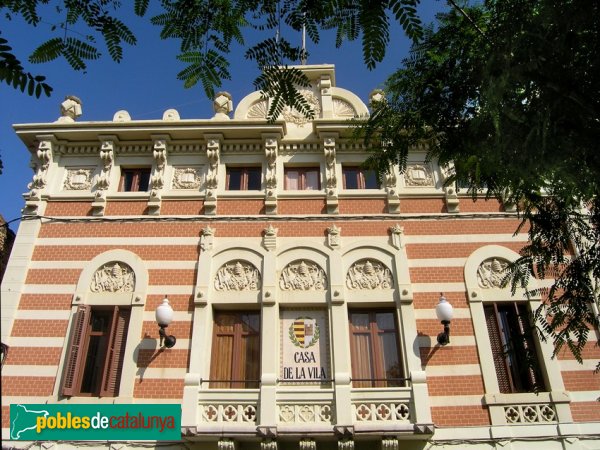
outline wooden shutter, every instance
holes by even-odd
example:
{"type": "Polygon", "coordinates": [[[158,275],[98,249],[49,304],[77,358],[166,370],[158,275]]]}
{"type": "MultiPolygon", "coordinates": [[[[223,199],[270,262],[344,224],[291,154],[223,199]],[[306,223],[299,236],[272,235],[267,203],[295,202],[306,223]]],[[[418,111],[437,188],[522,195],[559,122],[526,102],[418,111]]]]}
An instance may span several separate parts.
{"type": "Polygon", "coordinates": [[[89,323],[91,308],[87,305],[81,305],[78,309],[74,316],[69,343],[65,360],[61,392],[63,396],[72,396],[78,393],[78,388],[77,384],[81,369],[81,366],[85,359],[81,347],[84,343],[89,323]]]}
{"type": "Polygon", "coordinates": [[[512,385],[506,364],[506,359],[501,335],[496,312],[495,305],[486,305],[484,308],[486,323],[490,341],[494,364],[496,372],[500,393],[509,393],[513,392],[512,385]]]}
{"type": "Polygon", "coordinates": [[[524,367],[520,368],[523,372],[523,382],[527,383],[524,387],[527,392],[538,390],[545,390],[545,384],[541,374],[538,355],[532,332],[532,328],[529,323],[529,316],[528,311],[525,305],[515,303],[515,308],[517,320],[521,335],[523,350],[524,367]]]}
{"type": "Polygon", "coordinates": [[[130,314],[130,309],[126,309],[122,307],[114,306],[113,315],[109,337],[109,340],[102,377],[102,383],[99,396],[102,397],[106,396],[113,397],[118,396],[125,350],[130,314]]]}

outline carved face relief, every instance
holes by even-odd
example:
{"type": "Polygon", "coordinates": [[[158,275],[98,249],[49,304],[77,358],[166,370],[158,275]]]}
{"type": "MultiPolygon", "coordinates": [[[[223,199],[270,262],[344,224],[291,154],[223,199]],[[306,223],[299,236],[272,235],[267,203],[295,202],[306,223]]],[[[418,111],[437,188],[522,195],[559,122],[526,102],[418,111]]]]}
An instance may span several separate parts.
{"type": "Polygon", "coordinates": [[[104,265],[95,272],[90,287],[91,291],[99,293],[104,292],[109,292],[113,293],[118,292],[133,292],[135,288],[135,274],[132,268],[125,263],[112,261],[104,265]]]}
{"type": "Polygon", "coordinates": [[[63,185],[63,190],[89,190],[91,186],[92,182],[92,175],[93,169],[85,168],[86,169],[80,168],[82,169],[67,169],[67,173],[66,178],[63,185]]]}
{"type": "Polygon", "coordinates": [[[415,165],[408,166],[406,170],[405,176],[406,186],[434,186],[434,182],[433,177],[431,170],[428,165],[424,164],[413,164],[415,165]]]}
{"type": "Polygon", "coordinates": [[[324,270],[315,263],[310,261],[307,263],[303,260],[290,263],[284,269],[280,277],[280,286],[282,290],[325,290],[327,283],[327,279],[324,270]]]}
{"type": "Polygon", "coordinates": [[[348,288],[353,290],[362,289],[374,290],[375,289],[391,289],[393,286],[393,278],[390,270],[383,264],[377,261],[363,259],[353,264],[348,271],[346,278],[346,284],[348,288]]]}
{"type": "Polygon", "coordinates": [[[503,279],[506,274],[505,272],[509,264],[509,262],[503,259],[497,258],[488,258],[480,264],[477,270],[477,278],[479,286],[484,289],[493,288],[501,288],[503,279]]]}
{"type": "Polygon", "coordinates": [[[199,189],[201,182],[201,177],[200,168],[194,168],[189,167],[185,168],[175,168],[174,172],[173,183],[173,189],[199,189]]]}
{"type": "Polygon", "coordinates": [[[225,264],[218,270],[214,280],[215,289],[218,291],[259,291],[261,284],[261,278],[258,269],[250,263],[246,261],[237,261],[225,264]]]}

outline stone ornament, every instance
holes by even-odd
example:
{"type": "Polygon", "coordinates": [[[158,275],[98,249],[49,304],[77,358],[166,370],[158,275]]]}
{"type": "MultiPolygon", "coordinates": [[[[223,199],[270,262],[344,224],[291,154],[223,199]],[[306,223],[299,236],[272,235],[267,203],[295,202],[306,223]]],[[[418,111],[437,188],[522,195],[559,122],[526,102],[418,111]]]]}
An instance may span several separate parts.
{"type": "Polygon", "coordinates": [[[228,114],[233,111],[233,107],[232,96],[227,92],[218,92],[215,97],[213,101],[213,109],[215,113],[212,119],[230,119],[228,114]]]}
{"type": "Polygon", "coordinates": [[[261,100],[253,105],[249,108],[246,117],[249,119],[253,119],[266,120],[268,113],[268,104],[266,100],[261,100]]]}
{"type": "Polygon", "coordinates": [[[497,258],[488,258],[480,264],[477,270],[477,278],[479,286],[484,289],[495,288],[502,288],[502,281],[505,275],[506,269],[508,268],[509,262],[505,260],[497,258]]]}
{"type": "Polygon", "coordinates": [[[133,292],[135,288],[135,274],[132,268],[125,263],[113,261],[105,264],[94,273],[90,288],[91,291],[97,293],[108,292],[112,293],[123,292],[133,292]]]}
{"type": "Polygon", "coordinates": [[[172,186],[173,189],[189,190],[194,189],[198,189],[201,184],[201,172],[200,168],[184,167],[186,168],[175,168],[174,171],[172,186]]]}
{"type": "Polygon", "coordinates": [[[325,272],[322,268],[310,260],[308,264],[303,260],[299,260],[289,264],[284,268],[280,277],[280,288],[285,291],[294,290],[325,290],[327,283],[325,272]]]}
{"type": "Polygon", "coordinates": [[[335,173],[336,157],[336,142],[334,138],[329,137],[324,139],[323,146],[326,163],[326,183],[328,190],[328,195],[334,195],[337,187],[337,178],[335,173]]]}
{"type": "Polygon", "coordinates": [[[175,109],[167,109],[163,114],[162,120],[165,121],[179,121],[180,117],[179,112],[175,109]]]}
{"type": "Polygon", "coordinates": [[[389,228],[389,230],[391,234],[392,240],[392,244],[395,248],[399,249],[403,247],[404,247],[404,238],[403,240],[404,232],[404,227],[403,227],[398,224],[394,226],[389,228]]]}
{"type": "Polygon", "coordinates": [[[354,263],[348,271],[346,278],[346,284],[349,289],[355,290],[364,289],[368,290],[381,289],[391,289],[393,285],[393,279],[390,270],[383,264],[377,261],[372,261],[368,259],[364,259],[354,263]]]}
{"type": "Polygon", "coordinates": [[[215,231],[216,230],[208,226],[201,230],[201,241],[200,246],[203,251],[211,250],[213,248],[213,244],[215,231]]]}
{"type": "Polygon", "coordinates": [[[129,122],[131,121],[131,117],[127,110],[119,110],[114,114],[113,118],[113,122],[129,122]]]}
{"type": "Polygon", "coordinates": [[[415,164],[407,167],[405,174],[405,181],[407,186],[420,187],[430,186],[434,186],[434,181],[433,177],[432,172],[429,166],[425,164],[415,164]]]}
{"type": "Polygon", "coordinates": [[[328,245],[332,248],[338,248],[341,246],[340,237],[341,232],[341,228],[338,228],[335,224],[328,228],[327,227],[328,241],[328,245]]]}
{"type": "MultiPolygon", "coordinates": [[[[287,106],[284,110],[283,114],[283,118],[287,121],[295,124],[302,127],[310,120],[306,116],[298,111],[294,108],[287,106]]],[[[304,97],[306,101],[312,109],[315,117],[319,117],[321,110],[319,99],[317,97],[311,90],[303,89],[298,92],[304,97]]]]}
{"type": "Polygon", "coordinates": [[[261,286],[261,281],[260,274],[257,268],[249,262],[239,260],[234,263],[228,263],[224,265],[218,270],[214,282],[216,291],[258,291],[261,286]]]}
{"type": "Polygon", "coordinates": [[[299,449],[302,450],[317,450],[317,445],[315,440],[310,438],[304,438],[299,441],[299,449]]]}
{"type": "Polygon", "coordinates": [[[93,169],[85,168],[81,168],[79,169],[67,169],[66,178],[63,185],[63,190],[89,190],[91,186],[92,182],[92,177],[93,169]]]}
{"type": "Polygon", "coordinates": [[[379,89],[375,89],[370,93],[369,98],[369,106],[373,109],[374,109],[379,106],[382,102],[386,102],[386,99],[384,91],[379,89]]]}
{"type": "Polygon", "coordinates": [[[557,421],[557,414],[552,404],[534,404],[532,405],[515,405],[505,406],[504,409],[505,417],[508,424],[515,423],[549,423],[557,421]]]}
{"type": "Polygon", "coordinates": [[[393,421],[408,422],[410,419],[410,409],[408,405],[404,403],[363,403],[353,405],[355,409],[355,416],[356,420],[361,422],[370,421],[393,421]]]}
{"type": "Polygon", "coordinates": [[[278,229],[269,224],[269,226],[263,230],[263,245],[266,249],[270,251],[276,249],[277,239],[277,235],[278,229]]]}
{"type": "Polygon", "coordinates": [[[69,95],[65,97],[65,99],[60,106],[60,111],[61,117],[55,122],[60,123],[73,123],[76,119],[82,115],[82,104],[81,100],[77,96],[69,95]]]}
{"type": "Polygon", "coordinates": [[[356,111],[351,104],[344,100],[335,98],[333,100],[333,108],[334,116],[346,118],[352,118],[357,116],[356,111]]]}
{"type": "Polygon", "coordinates": [[[151,188],[150,197],[155,199],[159,197],[159,192],[164,186],[164,174],[167,157],[167,142],[163,139],[158,139],[154,141],[153,150],[153,155],[156,165],[155,169],[150,178],[150,186],[151,188]]]}
{"type": "Polygon", "coordinates": [[[46,178],[50,164],[52,160],[53,142],[44,140],[39,142],[38,148],[36,153],[39,164],[34,161],[33,160],[32,167],[36,172],[33,177],[32,182],[27,185],[30,190],[30,199],[40,199],[39,191],[46,187],[46,178]]]}

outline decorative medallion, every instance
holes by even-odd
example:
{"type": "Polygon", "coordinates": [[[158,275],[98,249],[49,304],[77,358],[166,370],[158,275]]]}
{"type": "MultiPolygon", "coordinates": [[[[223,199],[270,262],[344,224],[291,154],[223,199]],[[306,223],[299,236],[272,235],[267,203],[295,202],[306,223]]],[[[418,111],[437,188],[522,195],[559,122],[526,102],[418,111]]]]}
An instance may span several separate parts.
{"type": "Polygon", "coordinates": [[[393,285],[393,279],[390,270],[384,265],[377,261],[372,262],[371,260],[363,259],[353,264],[348,271],[346,279],[346,284],[349,289],[367,289],[371,290],[376,289],[391,289],[393,285]]]}
{"type": "Polygon", "coordinates": [[[430,186],[434,186],[434,181],[433,177],[432,172],[429,166],[425,164],[415,164],[407,167],[405,174],[405,181],[407,186],[414,186],[419,187],[430,186]]]}
{"type": "Polygon", "coordinates": [[[280,288],[283,290],[324,290],[327,283],[326,276],[324,270],[315,263],[311,262],[307,264],[304,260],[293,262],[287,265],[282,272],[280,279],[280,288]]]}
{"type": "Polygon", "coordinates": [[[104,265],[95,272],[90,287],[91,291],[96,293],[107,292],[115,293],[118,292],[133,292],[135,288],[135,274],[132,268],[126,264],[112,261],[104,265]]]}
{"type": "Polygon", "coordinates": [[[256,291],[260,289],[261,282],[259,270],[247,261],[238,261],[234,263],[228,263],[222,266],[218,271],[215,277],[214,283],[216,291],[256,291]]]}
{"type": "Polygon", "coordinates": [[[174,172],[173,181],[172,185],[173,189],[198,189],[201,184],[201,173],[199,168],[185,167],[187,168],[175,168],[174,172]]]}
{"type": "MultiPolygon", "coordinates": [[[[288,106],[284,111],[282,115],[284,119],[288,122],[290,122],[302,127],[306,124],[309,120],[305,115],[295,109],[288,106]]],[[[304,89],[298,91],[305,99],[314,112],[314,117],[319,117],[321,110],[319,100],[313,92],[309,90],[304,89]]]]}
{"type": "Polygon", "coordinates": [[[63,190],[89,190],[91,186],[92,182],[92,175],[93,169],[87,168],[81,168],[79,169],[67,169],[66,178],[63,185],[63,190]]]}
{"type": "Polygon", "coordinates": [[[479,286],[484,289],[493,288],[502,288],[502,281],[505,275],[505,272],[509,264],[509,262],[505,260],[496,258],[488,258],[480,264],[477,270],[477,277],[479,286]]]}

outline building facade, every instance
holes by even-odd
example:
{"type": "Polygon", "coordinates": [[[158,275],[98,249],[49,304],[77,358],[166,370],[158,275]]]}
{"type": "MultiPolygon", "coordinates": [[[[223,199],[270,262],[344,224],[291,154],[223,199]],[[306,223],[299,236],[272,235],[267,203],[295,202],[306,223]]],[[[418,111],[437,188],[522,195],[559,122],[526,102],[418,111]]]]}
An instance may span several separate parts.
{"type": "Polygon", "coordinates": [[[214,118],[182,121],[176,110],[165,111],[162,120],[135,121],[123,110],[106,122],[77,121],[82,103],[75,97],[66,98],[58,122],[14,126],[32,155],[35,173],[2,287],[2,341],[10,348],[2,373],[2,438],[12,446],[35,448],[97,448],[306,449],[542,448],[551,449],[600,448],[600,375],[592,373],[600,353],[590,342],[582,365],[565,353],[552,360],[552,344],[539,340],[524,318],[541,303],[500,286],[504,269],[527,241],[526,231],[514,234],[519,221],[510,205],[472,199],[455,186],[443,186],[448,170],[426,160],[424,149],[414,149],[404,175],[394,170],[382,179],[361,166],[369,152],[352,138],[352,118],[368,115],[368,108],[355,94],[336,86],[334,66],[300,66],[313,83],[301,92],[318,114],[311,121],[288,108],[275,123],[266,122],[267,102],[255,91],[235,106],[227,93],[217,94],[214,118]],[[182,405],[180,442],[11,442],[8,405],[19,403],[79,404],[173,403],[182,405]],[[441,292],[454,308],[448,345],[439,345],[436,337],[444,329],[435,313],[441,292]],[[171,349],[162,344],[154,312],[166,299],[175,312],[165,334],[177,337],[171,349]]]}

